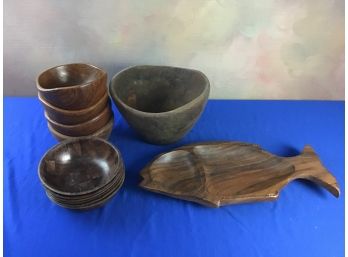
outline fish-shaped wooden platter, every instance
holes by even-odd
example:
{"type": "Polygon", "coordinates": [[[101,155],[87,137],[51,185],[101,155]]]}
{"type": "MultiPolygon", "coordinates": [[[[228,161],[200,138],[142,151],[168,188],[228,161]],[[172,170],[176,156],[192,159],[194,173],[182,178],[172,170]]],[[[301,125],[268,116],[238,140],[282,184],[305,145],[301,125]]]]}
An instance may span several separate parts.
{"type": "Polygon", "coordinates": [[[190,145],[178,148],[170,152],[159,155],[141,171],[142,181],[139,185],[144,189],[177,198],[195,202],[212,207],[218,207],[223,205],[256,201],[275,200],[284,186],[295,179],[307,179],[323,187],[337,197],[340,193],[339,187],[335,178],[321,163],[318,157],[310,146],[306,146],[300,155],[292,157],[279,157],[265,151],[257,145],[238,142],[211,142],[190,145]]]}

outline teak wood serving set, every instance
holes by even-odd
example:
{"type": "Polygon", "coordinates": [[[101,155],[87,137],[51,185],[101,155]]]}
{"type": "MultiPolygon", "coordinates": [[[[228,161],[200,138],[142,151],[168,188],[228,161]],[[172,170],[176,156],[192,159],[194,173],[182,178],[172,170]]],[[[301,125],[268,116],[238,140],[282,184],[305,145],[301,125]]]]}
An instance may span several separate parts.
{"type": "MultiPolygon", "coordinates": [[[[47,151],[40,161],[38,174],[47,195],[51,200],[62,207],[81,210],[100,207],[115,195],[121,187],[125,178],[125,169],[121,154],[117,148],[107,141],[114,126],[114,119],[109,94],[126,121],[146,141],[153,144],[171,144],[185,136],[199,118],[208,100],[210,85],[206,76],[200,71],[175,67],[159,66],[136,66],[125,69],[113,77],[107,91],[107,73],[93,65],[78,63],[58,66],[44,71],[37,79],[38,97],[43,106],[48,128],[54,137],[61,142],[47,151]]],[[[212,207],[238,203],[271,200],[277,199],[280,191],[285,185],[295,179],[306,179],[323,187],[335,196],[339,196],[339,187],[335,178],[322,164],[312,148],[307,145],[300,155],[292,157],[279,157],[265,151],[257,145],[239,142],[204,142],[183,146],[167,153],[160,154],[140,172],[142,179],[140,186],[150,191],[212,207]]]]}

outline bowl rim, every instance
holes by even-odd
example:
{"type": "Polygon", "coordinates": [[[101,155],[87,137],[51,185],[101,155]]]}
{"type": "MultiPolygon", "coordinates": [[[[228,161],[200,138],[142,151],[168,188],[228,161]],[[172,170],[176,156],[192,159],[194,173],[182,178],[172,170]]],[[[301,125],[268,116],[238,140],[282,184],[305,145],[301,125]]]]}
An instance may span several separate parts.
{"type": "Polygon", "coordinates": [[[89,107],[81,109],[75,110],[63,109],[55,106],[49,103],[40,93],[39,91],[38,94],[38,98],[42,103],[45,106],[57,112],[61,113],[65,115],[71,115],[84,114],[92,110],[106,99],[107,102],[109,95],[107,91],[106,91],[104,95],[93,105],[89,107]]]}
{"type": "MultiPolygon", "coordinates": [[[[108,113],[112,114],[111,113],[112,111],[110,106],[106,106],[105,108],[101,110],[101,112],[91,119],[81,123],[69,125],[63,124],[56,121],[49,117],[49,116],[46,110],[44,111],[44,115],[48,122],[56,126],[66,129],[77,129],[77,128],[85,126],[89,124],[92,124],[98,121],[108,113]]],[[[108,120],[109,122],[109,119],[108,120]]],[[[106,126],[106,123],[105,124],[106,126]]]]}
{"type": "Polygon", "coordinates": [[[118,172],[125,174],[124,168],[123,159],[119,150],[112,144],[106,140],[103,139],[98,137],[90,136],[83,136],[85,137],[80,137],[76,138],[68,139],[62,141],[49,148],[41,158],[39,162],[38,169],[38,175],[41,183],[50,190],[59,194],[66,195],[76,196],[94,192],[108,184],[116,176],[118,172]],[[100,141],[110,146],[115,152],[118,157],[118,162],[115,164],[117,165],[115,169],[116,171],[112,177],[105,183],[96,187],[95,188],[84,191],[78,192],[68,192],[59,190],[54,188],[50,185],[47,184],[45,180],[41,175],[41,167],[45,158],[48,154],[50,152],[69,143],[76,142],[74,141],[79,141],[81,140],[93,140],[100,141]]]}
{"type": "Polygon", "coordinates": [[[210,90],[210,82],[206,75],[202,72],[198,70],[188,68],[184,68],[175,66],[155,65],[134,65],[123,69],[114,75],[110,81],[108,89],[109,94],[113,100],[119,104],[124,108],[132,112],[146,116],[151,116],[151,117],[155,116],[160,117],[169,114],[177,112],[181,112],[186,110],[193,106],[198,102],[205,99],[207,93],[208,99],[210,90]],[[167,111],[163,112],[147,112],[141,111],[130,106],[124,103],[118,96],[114,91],[112,86],[115,79],[123,73],[134,68],[173,68],[185,70],[194,72],[199,74],[206,81],[205,86],[200,95],[185,104],[178,107],[172,110],[167,111]]]}
{"type": "Polygon", "coordinates": [[[84,88],[88,86],[98,80],[103,79],[106,75],[107,77],[107,72],[100,68],[94,65],[87,63],[70,63],[66,64],[63,64],[52,67],[45,70],[40,73],[36,78],[36,85],[38,90],[42,92],[48,92],[55,91],[63,89],[70,89],[78,87],[84,88]],[[71,66],[73,65],[88,66],[92,68],[102,72],[101,76],[89,82],[79,84],[68,86],[63,87],[45,88],[40,85],[39,80],[42,75],[51,70],[53,70],[63,66],[71,66]]]}

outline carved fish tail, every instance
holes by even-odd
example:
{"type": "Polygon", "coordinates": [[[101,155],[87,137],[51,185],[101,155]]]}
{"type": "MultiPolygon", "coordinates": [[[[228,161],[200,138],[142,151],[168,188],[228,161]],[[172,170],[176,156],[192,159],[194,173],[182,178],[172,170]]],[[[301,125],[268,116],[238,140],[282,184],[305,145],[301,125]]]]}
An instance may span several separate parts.
{"type": "Polygon", "coordinates": [[[338,197],[340,193],[340,190],[337,182],[335,178],[322,164],[319,158],[311,146],[308,145],[304,147],[303,151],[299,156],[289,158],[291,162],[295,167],[294,179],[298,178],[307,179],[322,186],[335,196],[338,197]]]}

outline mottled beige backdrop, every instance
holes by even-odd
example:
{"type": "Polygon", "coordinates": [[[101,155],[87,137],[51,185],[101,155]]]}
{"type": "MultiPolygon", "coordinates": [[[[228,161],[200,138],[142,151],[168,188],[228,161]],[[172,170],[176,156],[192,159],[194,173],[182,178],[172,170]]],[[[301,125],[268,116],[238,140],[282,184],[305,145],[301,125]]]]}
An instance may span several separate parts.
{"type": "Polygon", "coordinates": [[[194,68],[203,71],[211,81],[212,87],[211,94],[212,98],[331,99],[344,99],[344,0],[180,0],[101,0],[97,1],[85,0],[74,1],[44,0],[4,0],[4,87],[6,95],[36,95],[35,78],[41,70],[60,64],[75,62],[85,62],[97,65],[107,70],[110,77],[124,67],[137,64],[159,64],[194,68]]]}

